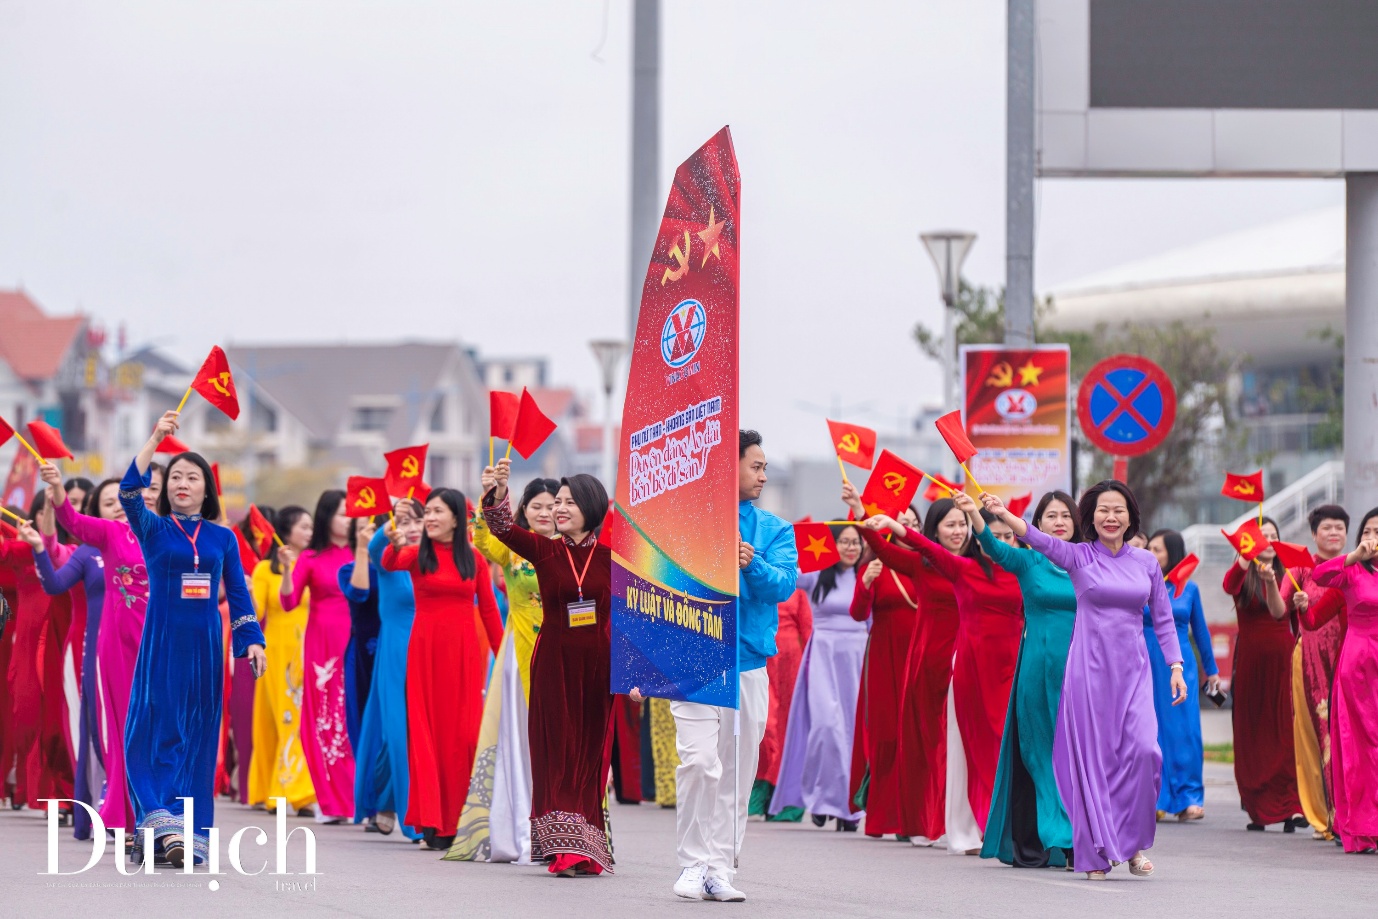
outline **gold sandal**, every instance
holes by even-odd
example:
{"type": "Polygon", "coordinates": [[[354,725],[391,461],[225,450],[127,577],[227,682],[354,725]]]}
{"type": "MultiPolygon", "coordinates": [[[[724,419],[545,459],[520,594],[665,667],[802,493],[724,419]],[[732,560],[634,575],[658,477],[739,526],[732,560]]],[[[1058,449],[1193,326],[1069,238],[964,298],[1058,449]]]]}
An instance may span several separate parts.
{"type": "Polygon", "coordinates": [[[1138,877],[1149,877],[1153,875],[1154,871],[1154,866],[1147,856],[1140,853],[1129,860],[1128,865],[1131,874],[1138,877]]]}

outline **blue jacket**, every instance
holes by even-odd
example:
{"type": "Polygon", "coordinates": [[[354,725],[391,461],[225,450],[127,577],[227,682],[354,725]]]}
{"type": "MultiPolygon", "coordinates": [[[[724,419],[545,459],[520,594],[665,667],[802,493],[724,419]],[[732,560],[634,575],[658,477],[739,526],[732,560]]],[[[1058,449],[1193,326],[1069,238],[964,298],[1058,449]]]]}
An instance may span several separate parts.
{"type": "Polygon", "coordinates": [[[739,571],[738,627],[739,641],[739,670],[745,672],[764,667],[768,659],[777,653],[778,605],[794,593],[797,576],[797,551],[792,526],[777,516],[756,507],[748,500],[739,503],[739,533],[742,540],[754,547],[755,554],[750,565],[739,571]]]}

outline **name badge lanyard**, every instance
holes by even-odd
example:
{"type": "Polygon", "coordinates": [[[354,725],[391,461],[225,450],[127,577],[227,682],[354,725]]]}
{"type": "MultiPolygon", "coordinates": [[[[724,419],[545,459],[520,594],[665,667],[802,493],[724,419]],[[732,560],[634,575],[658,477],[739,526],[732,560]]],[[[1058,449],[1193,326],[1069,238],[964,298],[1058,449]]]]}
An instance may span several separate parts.
{"type": "Polygon", "coordinates": [[[596,549],[591,549],[589,555],[581,572],[577,570],[573,561],[572,555],[567,544],[564,546],[571,570],[574,575],[580,604],[584,601],[582,593],[582,584],[584,580],[596,549]]]}
{"type": "Polygon", "coordinates": [[[174,516],[172,519],[174,523],[191,544],[193,552],[194,573],[199,573],[199,552],[197,546],[197,541],[203,520],[198,521],[196,528],[192,534],[188,535],[179,520],[174,516]]]}

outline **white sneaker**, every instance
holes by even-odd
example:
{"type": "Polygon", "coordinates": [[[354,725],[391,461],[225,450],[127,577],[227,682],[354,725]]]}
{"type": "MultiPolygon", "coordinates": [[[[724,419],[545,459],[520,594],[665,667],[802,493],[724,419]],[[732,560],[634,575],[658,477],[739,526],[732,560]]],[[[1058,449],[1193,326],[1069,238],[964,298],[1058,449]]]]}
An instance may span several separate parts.
{"type": "Polygon", "coordinates": [[[704,883],[702,893],[703,899],[725,902],[741,902],[746,900],[745,895],[734,887],[726,880],[713,876],[709,876],[704,883]]]}
{"type": "Polygon", "coordinates": [[[674,884],[673,891],[679,897],[690,899],[705,899],[705,878],[708,866],[701,863],[683,869],[679,878],[674,884]]]}

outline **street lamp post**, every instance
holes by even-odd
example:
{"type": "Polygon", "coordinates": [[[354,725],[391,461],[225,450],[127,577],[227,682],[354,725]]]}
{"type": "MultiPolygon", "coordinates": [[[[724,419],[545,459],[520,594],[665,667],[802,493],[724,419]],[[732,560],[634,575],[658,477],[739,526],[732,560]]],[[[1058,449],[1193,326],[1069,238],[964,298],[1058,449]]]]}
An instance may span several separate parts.
{"type": "Polygon", "coordinates": [[[627,348],[626,342],[618,340],[595,340],[589,343],[599,364],[605,401],[600,478],[610,492],[615,490],[615,484],[612,480],[613,471],[612,404],[612,397],[617,369],[627,348]]]}
{"type": "Polygon", "coordinates": [[[953,310],[960,290],[961,267],[976,239],[976,234],[962,231],[934,231],[918,235],[934,263],[937,272],[941,296],[944,303],[943,360],[943,400],[945,412],[959,408],[956,385],[956,347],[953,310]]]}

